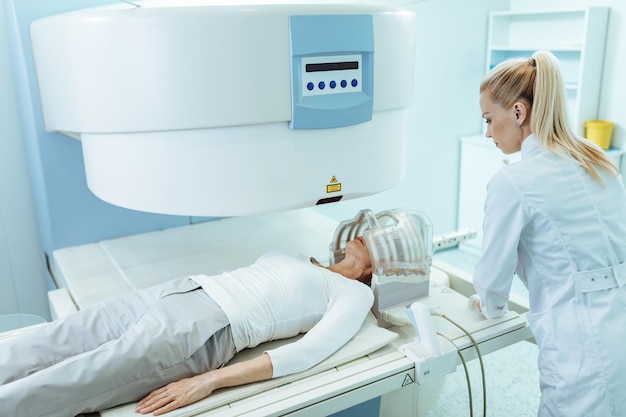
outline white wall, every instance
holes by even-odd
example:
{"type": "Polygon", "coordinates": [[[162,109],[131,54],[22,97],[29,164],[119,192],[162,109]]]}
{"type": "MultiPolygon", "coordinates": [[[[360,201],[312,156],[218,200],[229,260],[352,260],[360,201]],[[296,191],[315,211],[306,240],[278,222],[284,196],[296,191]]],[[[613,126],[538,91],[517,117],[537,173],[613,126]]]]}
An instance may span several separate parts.
{"type": "MultiPolygon", "coordinates": [[[[417,66],[414,104],[410,110],[411,115],[409,143],[407,152],[408,166],[405,180],[393,189],[375,196],[343,202],[335,206],[319,207],[319,211],[339,220],[351,218],[362,208],[369,208],[375,211],[398,207],[413,207],[423,211],[431,218],[435,234],[442,234],[456,229],[459,150],[459,136],[481,133],[482,121],[478,104],[478,87],[485,70],[488,15],[490,10],[508,10],[508,0],[473,1],[459,0],[429,0],[408,6],[417,13],[418,24],[417,66]]],[[[364,161],[363,166],[354,169],[379,169],[374,161],[364,161]]]]}
{"type": "MultiPolygon", "coordinates": [[[[626,93],[626,56],[623,52],[626,47],[626,3],[622,0],[513,0],[470,2],[459,0],[429,0],[409,6],[418,13],[420,42],[418,46],[418,67],[416,73],[415,103],[412,108],[411,136],[408,151],[409,166],[406,179],[397,187],[379,195],[346,202],[339,205],[317,209],[337,219],[349,219],[361,208],[381,209],[408,206],[423,209],[433,222],[435,235],[465,226],[456,224],[459,149],[458,138],[464,135],[481,133],[482,127],[477,97],[478,84],[484,74],[486,58],[487,14],[491,10],[527,10],[564,9],[591,6],[611,6],[607,37],[604,70],[598,118],[611,120],[615,123],[613,147],[626,147],[626,115],[622,101],[626,93]]],[[[621,171],[626,170],[626,160],[621,171]]]]}
{"type": "Polygon", "coordinates": [[[22,139],[11,65],[11,60],[8,47],[5,10],[0,6],[0,126],[1,130],[0,143],[0,315],[15,313],[26,313],[35,314],[48,318],[49,314],[47,300],[45,296],[45,281],[43,253],[40,248],[25,152],[22,139]]]}

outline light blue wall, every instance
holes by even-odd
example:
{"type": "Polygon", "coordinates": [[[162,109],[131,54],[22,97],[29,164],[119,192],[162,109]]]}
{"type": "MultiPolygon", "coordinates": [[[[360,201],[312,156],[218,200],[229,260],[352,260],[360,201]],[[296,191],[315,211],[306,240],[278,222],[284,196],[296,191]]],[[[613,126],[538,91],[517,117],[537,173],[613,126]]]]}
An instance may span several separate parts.
{"type": "MultiPolygon", "coordinates": [[[[11,120],[12,124],[18,123],[22,130],[22,143],[27,155],[26,164],[28,168],[43,257],[51,258],[52,250],[145,231],[187,224],[192,220],[188,217],[165,216],[142,213],[113,206],[98,199],[87,188],[80,142],[56,133],[49,133],[44,130],[32,57],[28,27],[31,21],[41,17],[74,9],[110,3],[110,0],[5,0],[2,32],[8,41],[10,57],[2,62],[11,62],[13,71],[11,83],[16,92],[19,123],[15,114],[11,120]]],[[[47,287],[52,287],[53,283],[49,281],[47,287]]]]}
{"type": "Polygon", "coordinates": [[[44,260],[40,246],[29,175],[26,165],[26,157],[23,145],[17,105],[17,100],[9,55],[9,42],[7,36],[4,9],[0,9],[0,162],[0,315],[21,312],[48,317],[48,307],[45,293],[44,260]]]}

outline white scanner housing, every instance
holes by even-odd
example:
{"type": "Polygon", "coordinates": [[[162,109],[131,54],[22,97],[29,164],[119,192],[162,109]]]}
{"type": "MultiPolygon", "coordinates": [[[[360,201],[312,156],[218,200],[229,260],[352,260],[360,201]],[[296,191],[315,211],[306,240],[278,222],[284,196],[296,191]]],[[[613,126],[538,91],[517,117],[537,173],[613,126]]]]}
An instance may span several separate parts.
{"type": "Polygon", "coordinates": [[[406,109],[412,101],[415,52],[415,15],[410,11],[380,2],[323,1],[152,1],[121,3],[51,16],[31,23],[31,36],[45,127],[81,139],[88,185],[94,194],[112,204],[143,211],[180,215],[231,216],[292,209],[363,196],[389,189],[401,180],[405,172],[406,109]]]}

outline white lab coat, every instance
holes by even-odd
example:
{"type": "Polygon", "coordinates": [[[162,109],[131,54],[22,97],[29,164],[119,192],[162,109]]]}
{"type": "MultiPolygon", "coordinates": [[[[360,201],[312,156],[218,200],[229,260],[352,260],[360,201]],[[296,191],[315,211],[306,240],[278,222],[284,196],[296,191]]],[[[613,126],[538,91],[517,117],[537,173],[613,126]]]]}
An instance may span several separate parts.
{"type": "Polygon", "coordinates": [[[573,160],[541,149],[536,138],[532,134],[522,143],[522,160],[500,170],[489,183],[486,201],[482,255],[474,269],[474,285],[481,299],[484,315],[493,317],[504,313],[515,271],[529,290],[530,311],[527,317],[539,348],[539,364],[542,394],[539,416],[588,417],[626,416],[626,333],[623,329],[626,317],[626,194],[621,177],[616,178],[599,171],[606,186],[601,187],[573,160]]]}

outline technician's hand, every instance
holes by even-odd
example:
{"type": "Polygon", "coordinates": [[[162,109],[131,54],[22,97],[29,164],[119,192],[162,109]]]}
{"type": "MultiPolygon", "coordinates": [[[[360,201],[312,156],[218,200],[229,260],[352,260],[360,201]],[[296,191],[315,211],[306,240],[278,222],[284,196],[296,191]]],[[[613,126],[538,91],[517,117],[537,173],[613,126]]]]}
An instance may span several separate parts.
{"type": "Polygon", "coordinates": [[[212,385],[206,378],[207,374],[203,374],[173,382],[152,392],[138,403],[135,412],[142,414],[154,413],[155,416],[163,414],[184,406],[194,403],[207,397],[213,392],[212,385]]]}
{"type": "Polygon", "coordinates": [[[481,300],[478,294],[473,294],[475,295],[470,296],[468,300],[468,306],[469,308],[478,312],[482,313],[481,304],[481,300]]]}

